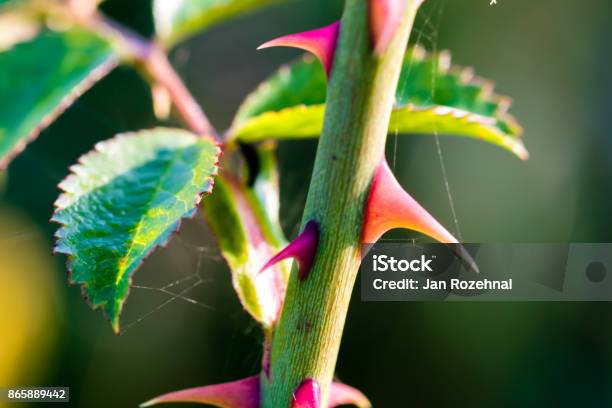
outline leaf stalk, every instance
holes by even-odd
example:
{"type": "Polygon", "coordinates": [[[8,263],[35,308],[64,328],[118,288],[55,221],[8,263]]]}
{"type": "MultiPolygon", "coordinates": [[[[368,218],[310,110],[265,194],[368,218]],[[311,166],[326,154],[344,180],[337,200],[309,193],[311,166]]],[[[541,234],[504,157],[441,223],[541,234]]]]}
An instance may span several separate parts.
{"type": "Polygon", "coordinates": [[[125,26],[96,12],[90,19],[80,21],[95,31],[108,36],[119,44],[120,48],[124,53],[124,58],[132,60],[143,70],[145,74],[154,85],[161,87],[166,91],[182,120],[189,129],[197,134],[211,136],[219,140],[217,133],[200,106],[183,82],[178,74],[169,61],[165,50],[155,42],[147,39],[125,26]]]}

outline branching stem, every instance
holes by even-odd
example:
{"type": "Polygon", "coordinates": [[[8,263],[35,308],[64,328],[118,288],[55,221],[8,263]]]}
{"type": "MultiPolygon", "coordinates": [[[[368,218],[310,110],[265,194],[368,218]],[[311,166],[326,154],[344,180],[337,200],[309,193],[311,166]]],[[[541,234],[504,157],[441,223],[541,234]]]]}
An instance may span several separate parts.
{"type": "Polygon", "coordinates": [[[89,18],[81,21],[93,27],[95,31],[104,33],[117,41],[124,53],[124,57],[132,60],[139,65],[154,84],[165,89],[182,120],[195,133],[202,135],[212,136],[218,139],[217,132],[211,124],[200,106],[184,84],[179,76],[170,63],[165,50],[154,42],[147,39],[130,29],[97,13],[89,18]]]}

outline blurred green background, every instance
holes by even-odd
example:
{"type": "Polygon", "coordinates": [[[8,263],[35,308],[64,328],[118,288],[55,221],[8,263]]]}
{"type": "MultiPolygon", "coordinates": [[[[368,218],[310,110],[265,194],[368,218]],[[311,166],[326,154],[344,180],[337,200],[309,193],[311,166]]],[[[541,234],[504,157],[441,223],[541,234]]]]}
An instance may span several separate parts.
{"type": "MultiPolygon", "coordinates": [[[[236,379],[258,371],[262,339],[257,327],[242,310],[231,288],[230,277],[201,216],[185,224],[180,235],[165,249],[158,250],[135,275],[135,285],[122,319],[124,334],[116,337],[100,312],[92,312],[80,296],[79,288],[66,286],[65,258],[51,256],[53,226],[48,223],[58,191],[56,186],[77,157],[114,133],[155,126],[147,84],[130,69],[121,67],[87,93],[10,165],[7,179],[0,178],[0,385],[70,386],[71,407],[132,407],[162,392],[236,379]],[[186,281],[171,288],[194,300],[174,299],[156,289],[186,277],[186,281]]],[[[428,48],[452,49],[454,63],[474,66],[478,75],[497,80],[497,90],[514,98],[513,112],[522,124],[531,159],[524,163],[500,148],[466,139],[439,137],[461,235],[466,242],[611,242],[612,170],[611,106],[612,82],[612,4],[607,0],[498,0],[498,6],[489,6],[489,0],[427,0],[418,18],[413,37],[428,48]]],[[[501,406],[612,406],[612,305],[605,303],[362,303],[356,288],[344,335],[337,368],[338,378],[362,390],[376,407],[501,406]]],[[[293,60],[300,52],[279,49],[256,52],[258,44],[278,35],[312,28],[335,21],[341,13],[342,1],[307,0],[288,3],[211,29],[174,49],[171,59],[217,127],[226,127],[242,98],[282,63],[293,60]]],[[[423,136],[389,137],[388,156],[396,155],[396,170],[403,185],[451,231],[456,232],[434,137],[423,136]]],[[[291,238],[295,234],[309,182],[316,141],[282,143],[280,149],[283,227],[291,238]]],[[[146,34],[152,31],[149,2],[108,0],[104,5],[105,12],[146,34]]]]}

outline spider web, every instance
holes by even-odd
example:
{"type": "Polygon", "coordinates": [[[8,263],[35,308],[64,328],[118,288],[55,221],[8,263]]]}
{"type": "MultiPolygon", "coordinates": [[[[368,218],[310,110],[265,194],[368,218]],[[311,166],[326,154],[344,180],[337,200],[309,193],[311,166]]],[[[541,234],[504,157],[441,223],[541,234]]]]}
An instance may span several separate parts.
{"type": "MultiPolygon", "coordinates": [[[[181,301],[209,311],[216,311],[213,307],[190,296],[189,293],[201,285],[211,282],[203,277],[200,270],[204,258],[220,259],[218,249],[190,244],[177,235],[174,239],[180,241],[181,245],[196,253],[197,259],[195,271],[183,277],[159,287],[135,284],[131,287],[137,290],[153,292],[165,296],[165,300],[149,311],[123,326],[122,334],[176,301],[181,301]]],[[[438,33],[444,11],[444,0],[431,0],[425,3],[426,7],[418,13],[413,29],[412,35],[413,43],[420,44],[434,54],[438,51],[438,33]]],[[[444,188],[457,237],[462,241],[462,236],[459,222],[450,185],[441,141],[437,129],[433,139],[443,181],[444,188]]],[[[304,200],[295,200],[293,202],[283,204],[288,206],[285,212],[289,217],[298,219],[300,217],[291,217],[294,212],[302,213],[301,204],[304,200]]],[[[396,127],[393,133],[393,151],[392,166],[395,170],[397,160],[399,131],[396,127]]],[[[432,74],[431,95],[432,101],[434,96],[436,76],[432,74]]],[[[293,229],[295,233],[299,227],[299,219],[293,229]]],[[[405,84],[400,84],[400,89],[405,89],[405,84]]],[[[424,238],[416,238],[412,241],[419,241],[424,238]]],[[[186,58],[181,58],[183,63],[186,58]]]]}
{"type": "MultiPolygon", "coordinates": [[[[212,262],[205,264],[204,260],[222,262],[218,247],[211,245],[194,244],[178,235],[174,235],[172,239],[175,245],[191,252],[195,259],[195,265],[188,274],[184,274],[186,267],[177,272],[183,276],[173,278],[170,282],[158,286],[142,284],[141,274],[135,274],[135,283],[130,287],[136,292],[147,292],[158,296],[162,299],[149,310],[123,324],[121,334],[123,335],[174,303],[183,302],[206,312],[220,312],[212,306],[196,298],[193,292],[199,287],[211,283],[212,279],[204,277],[203,267],[219,268],[212,262]]],[[[444,0],[428,0],[418,14],[413,29],[411,42],[420,44],[433,53],[438,52],[438,34],[444,7],[444,0]]],[[[97,109],[90,107],[85,99],[78,99],[71,108],[95,124],[115,134],[127,131],[131,128],[123,110],[118,109],[110,116],[100,114],[97,109]]],[[[434,141],[443,180],[444,187],[453,219],[456,234],[461,241],[462,238],[459,222],[449,181],[441,142],[437,131],[434,131],[434,141]]],[[[304,196],[285,204],[289,218],[298,220],[291,232],[296,233],[299,226],[299,217],[292,213],[301,213],[304,196]]],[[[65,169],[52,168],[50,161],[42,160],[38,163],[44,165],[43,177],[55,180],[63,178],[65,174],[65,169]]],[[[187,48],[179,49],[174,53],[173,62],[176,66],[185,65],[190,56],[187,48]]],[[[395,128],[393,134],[392,168],[395,169],[397,161],[399,129],[395,128]]],[[[432,74],[431,95],[433,99],[436,77],[432,74]]],[[[16,234],[12,239],[19,239],[28,232],[24,231],[16,234]]],[[[405,84],[400,84],[400,89],[405,89],[405,84]]],[[[422,240],[417,238],[412,241],[422,240]]]]}
{"type": "MultiPolygon", "coordinates": [[[[217,269],[222,260],[218,248],[214,245],[193,244],[179,234],[174,234],[171,238],[171,246],[168,250],[171,258],[176,250],[187,250],[195,260],[195,265],[190,273],[185,274],[187,266],[171,272],[175,275],[182,275],[160,286],[147,285],[140,281],[147,279],[146,274],[136,273],[133,279],[135,283],[130,286],[132,290],[132,297],[139,292],[147,292],[159,295],[162,299],[158,304],[148,311],[129,321],[121,326],[121,335],[125,334],[151,317],[174,303],[184,302],[207,312],[221,312],[214,307],[198,299],[191,295],[196,289],[213,281],[204,276],[204,269],[213,268],[217,269]],[[216,262],[203,262],[207,260],[216,262]]],[[[107,111],[102,114],[85,99],[80,98],[69,109],[88,120],[92,126],[100,127],[113,135],[130,131],[129,121],[125,116],[125,110],[118,109],[107,111]]],[[[42,157],[36,163],[43,170],[39,173],[45,183],[55,183],[66,176],[66,169],[51,161],[42,157]]],[[[33,229],[12,232],[9,237],[0,240],[0,246],[27,238],[38,233],[38,229],[33,229]]],[[[133,304],[141,307],[142,296],[133,304]]],[[[187,221],[187,223],[198,223],[199,219],[187,221]]],[[[130,316],[130,306],[124,315],[130,316]]]]}
{"type": "MultiPolygon", "coordinates": [[[[434,54],[438,52],[438,37],[439,29],[444,11],[444,0],[427,1],[417,15],[411,36],[412,43],[423,45],[430,52],[434,54]]],[[[454,232],[460,241],[463,240],[459,221],[452,192],[449,181],[448,174],[438,130],[434,127],[434,141],[444,187],[453,221],[455,230],[454,232]]],[[[392,167],[395,171],[397,161],[398,141],[399,130],[396,126],[393,133],[392,167]]],[[[436,75],[431,75],[432,80],[430,92],[430,97],[433,102],[436,84],[436,75]]],[[[411,64],[408,65],[408,75],[405,76],[399,86],[402,91],[399,96],[402,97],[405,89],[405,82],[410,74],[411,64]]],[[[411,241],[417,241],[425,238],[415,238],[411,241]]],[[[437,67],[433,65],[434,74],[437,67]]]]}
{"type": "Polygon", "coordinates": [[[123,325],[122,324],[121,333],[123,335],[135,326],[141,323],[158,312],[177,301],[181,301],[197,307],[206,311],[219,312],[216,308],[193,297],[189,294],[197,288],[208,283],[212,283],[214,280],[205,278],[202,267],[204,259],[220,262],[221,258],[217,249],[203,245],[194,245],[178,235],[174,235],[173,240],[184,249],[191,251],[195,256],[195,266],[192,272],[168,283],[161,286],[151,286],[140,283],[135,283],[130,286],[133,290],[150,292],[158,294],[166,298],[162,302],[145,313],[123,325]]]}
{"type": "MultiPolygon", "coordinates": [[[[127,306],[124,315],[127,321],[121,327],[121,335],[125,334],[176,302],[182,302],[206,312],[222,313],[235,321],[237,317],[221,311],[197,298],[196,289],[211,283],[214,279],[206,277],[205,271],[212,269],[218,270],[223,261],[216,245],[194,244],[180,235],[173,234],[170,247],[164,251],[164,257],[172,258],[178,250],[188,251],[193,261],[192,265],[183,265],[168,272],[170,282],[159,285],[149,285],[143,280],[151,278],[144,273],[135,273],[134,282],[131,286],[132,291],[131,296],[139,299],[127,306]],[[151,309],[128,320],[132,306],[142,307],[143,301],[157,303],[151,309]],[[153,295],[146,299],[141,296],[134,296],[140,293],[149,293],[153,295]]],[[[131,111],[117,107],[109,109],[100,109],[100,106],[106,107],[104,102],[83,97],[76,100],[68,109],[67,113],[78,116],[91,127],[102,130],[109,137],[134,130],[134,122],[129,116],[131,111]]],[[[48,160],[46,151],[30,149],[29,153],[35,158],[37,169],[37,179],[41,184],[52,185],[65,178],[67,173],[67,168],[52,160],[48,160]]],[[[29,229],[13,231],[0,238],[0,246],[8,245],[19,241],[28,239],[40,233],[38,227],[29,229]]],[[[183,46],[176,49],[172,56],[173,64],[177,69],[187,64],[190,56],[189,49],[183,46]]],[[[5,203],[11,205],[15,199],[18,203],[22,197],[8,197],[0,188],[0,210],[5,203]]],[[[183,227],[190,223],[198,223],[202,218],[184,223],[183,227]]]]}

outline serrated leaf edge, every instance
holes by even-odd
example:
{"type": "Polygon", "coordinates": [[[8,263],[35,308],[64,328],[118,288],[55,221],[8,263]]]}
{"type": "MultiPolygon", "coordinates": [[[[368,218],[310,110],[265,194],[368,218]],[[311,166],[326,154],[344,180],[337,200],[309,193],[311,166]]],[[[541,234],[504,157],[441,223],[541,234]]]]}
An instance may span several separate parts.
{"type": "MultiPolygon", "coordinates": [[[[446,50],[435,52],[428,52],[421,44],[415,44],[407,50],[414,61],[423,62],[429,59],[437,58],[436,66],[441,74],[447,74],[455,76],[461,85],[474,85],[480,88],[480,97],[483,101],[495,104],[496,108],[495,113],[491,117],[506,124],[512,131],[508,135],[496,126],[489,123],[488,126],[502,137],[511,151],[524,161],[529,155],[522,141],[523,129],[514,116],[508,113],[513,101],[511,97],[494,93],[495,81],[476,76],[472,67],[465,67],[458,65],[453,65],[450,51],[446,50]]],[[[316,106],[322,106],[326,104],[314,104],[310,105],[302,104],[286,107],[280,110],[264,112],[251,118],[240,119],[241,113],[251,100],[258,98],[260,93],[264,92],[272,86],[271,81],[278,77],[289,74],[293,65],[302,62],[311,63],[316,61],[311,55],[306,54],[294,61],[283,65],[276,71],[269,76],[250,93],[241,104],[230,127],[226,132],[225,139],[229,141],[240,139],[240,132],[259,119],[281,115],[292,110],[302,110],[316,106]]],[[[434,111],[442,107],[450,109],[469,113],[470,120],[485,124],[483,120],[490,117],[467,111],[442,105],[433,104],[429,106],[424,106],[418,110],[430,110],[434,111]]],[[[404,108],[410,104],[394,107],[394,112],[404,108]]],[[[265,137],[252,139],[258,141],[266,139],[265,137]]]]}
{"type": "MultiPolygon", "coordinates": [[[[107,314],[103,307],[106,303],[93,304],[87,293],[88,285],[84,282],[77,282],[72,279],[72,262],[75,254],[56,251],[61,238],[60,233],[65,224],[56,220],[55,216],[60,209],[58,203],[64,194],[70,194],[61,187],[62,183],[71,176],[76,176],[74,170],[76,166],[83,165],[83,160],[87,157],[102,153],[101,147],[107,143],[125,138],[132,137],[146,130],[139,131],[122,133],[118,134],[112,138],[96,143],[93,149],[78,158],[77,163],[69,167],[70,173],[58,184],[58,188],[63,192],[54,204],[54,212],[49,222],[59,224],[60,226],[54,235],[55,242],[52,254],[62,253],[67,256],[66,263],[66,268],[68,276],[68,281],[70,285],[80,285],[81,296],[94,311],[101,309],[105,318],[111,325],[115,334],[120,335],[119,319],[113,320],[113,318],[107,314]]],[[[149,257],[149,256],[159,248],[165,248],[171,240],[173,235],[179,232],[183,220],[188,219],[193,219],[196,215],[201,202],[204,196],[212,193],[214,185],[214,178],[218,175],[220,158],[222,154],[221,144],[212,137],[206,136],[198,136],[194,134],[195,137],[205,137],[210,139],[217,147],[217,156],[214,165],[214,172],[207,179],[208,188],[200,190],[194,206],[194,210],[189,215],[181,217],[177,220],[176,227],[168,236],[167,240],[163,243],[151,247],[134,268],[128,276],[128,291],[125,297],[121,302],[121,308],[124,307],[131,292],[133,275],[149,257]]],[[[156,127],[145,131],[152,131],[167,130],[170,128],[156,127]]]]}
{"type": "Polygon", "coordinates": [[[73,88],[69,93],[65,95],[57,106],[41,120],[38,124],[27,136],[23,138],[2,158],[0,158],[0,170],[4,170],[12,160],[24,150],[28,144],[34,141],[40,134],[45,129],[49,126],[77,100],[81,96],[95,85],[99,81],[107,75],[116,67],[119,65],[119,58],[115,56],[111,56],[91,71],[88,76],[73,88]]]}
{"type": "MultiPolygon", "coordinates": [[[[459,121],[464,121],[469,124],[477,124],[495,134],[499,139],[496,143],[491,140],[480,139],[490,143],[505,148],[517,156],[520,160],[528,160],[529,154],[520,136],[522,129],[518,124],[508,123],[513,133],[508,134],[500,130],[496,124],[497,118],[485,116],[468,111],[443,105],[438,105],[430,107],[420,108],[412,104],[408,104],[399,109],[394,109],[392,113],[399,113],[403,110],[410,112],[430,112],[434,115],[442,117],[446,116],[450,116],[459,121]]],[[[449,133],[452,135],[461,136],[474,139],[479,139],[470,135],[466,135],[459,133],[449,133]]],[[[390,125],[394,122],[392,117],[390,125]]],[[[391,133],[391,128],[388,132],[391,133]]]]}
{"type": "MultiPolygon", "coordinates": [[[[497,142],[486,140],[488,142],[505,148],[510,151],[522,160],[528,160],[529,154],[523,143],[522,138],[519,136],[522,132],[522,128],[516,123],[507,123],[513,133],[506,134],[495,124],[499,120],[495,117],[488,117],[464,110],[443,105],[437,105],[429,107],[419,107],[413,104],[408,104],[398,108],[394,108],[392,114],[401,113],[402,111],[415,112],[430,112],[437,116],[451,116],[457,120],[463,120],[470,124],[477,124],[495,134],[499,139],[497,142]]],[[[289,107],[276,111],[269,111],[249,119],[239,128],[235,134],[236,139],[243,137],[243,132],[248,131],[250,126],[254,123],[276,117],[281,117],[287,113],[296,112],[324,107],[324,104],[306,105],[302,104],[289,107]]],[[[287,137],[279,137],[278,140],[291,139],[301,139],[316,138],[318,134],[306,135],[301,135],[297,138],[287,133],[287,137]]],[[[266,139],[266,135],[248,138],[248,142],[259,142],[266,139]]],[[[451,133],[451,135],[456,135],[463,136],[461,133],[451,133]]],[[[392,133],[393,129],[389,128],[388,133],[392,133]]],[[[476,137],[465,136],[476,139],[476,137]]],[[[391,121],[390,126],[394,123],[391,121]]]]}
{"type": "MultiPolygon", "coordinates": [[[[495,81],[490,79],[475,75],[474,67],[457,65],[452,63],[452,56],[450,50],[441,50],[437,52],[429,52],[420,44],[415,44],[411,49],[411,56],[419,62],[423,62],[429,59],[437,58],[436,65],[438,72],[456,77],[460,85],[474,85],[481,89],[479,97],[484,101],[493,103],[497,107],[493,117],[505,122],[514,130],[512,136],[519,138],[523,135],[523,130],[514,116],[508,113],[513,101],[511,97],[495,93],[495,81]]],[[[483,115],[478,115],[484,117],[483,115]]]]}

